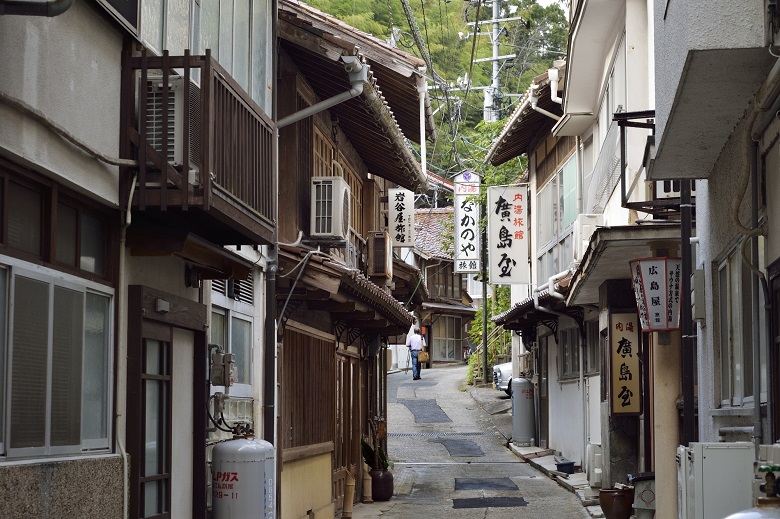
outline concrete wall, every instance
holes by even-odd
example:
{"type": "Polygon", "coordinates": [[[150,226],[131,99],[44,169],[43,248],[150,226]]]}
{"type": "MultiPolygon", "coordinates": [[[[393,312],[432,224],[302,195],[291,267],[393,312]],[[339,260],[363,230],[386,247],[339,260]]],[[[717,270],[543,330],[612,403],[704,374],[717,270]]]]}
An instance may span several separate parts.
{"type": "Polygon", "coordinates": [[[62,459],[45,463],[35,463],[7,465],[0,468],[0,517],[17,519],[62,518],[94,519],[119,518],[123,517],[123,478],[124,470],[122,458],[117,455],[67,460],[62,459]]]}
{"type": "Polygon", "coordinates": [[[727,0],[689,0],[684,2],[654,1],[655,66],[656,80],[656,143],[661,142],[679,84],[683,77],[689,49],[728,49],[764,47],[764,20],[765,2],[761,0],[749,0],[738,2],[727,0]]]}
{"type": "MultiPolygon", "coordinates": [[[[120,78],[122,38],[119,32],[109,25],[96,9],[79,0],[68,10],[58,17],[0,16],[0,58],[4,71],[0,76],[0,92],[25,102],[46,115],[48,119],[100,152],[118,158],[119,134],[120,78]]],[[[117,168],[103,164],[65,141],[43,125],[0,101],[0,153],[61,181],[80,192],[113,206],[118,206],[117,168]]]]}

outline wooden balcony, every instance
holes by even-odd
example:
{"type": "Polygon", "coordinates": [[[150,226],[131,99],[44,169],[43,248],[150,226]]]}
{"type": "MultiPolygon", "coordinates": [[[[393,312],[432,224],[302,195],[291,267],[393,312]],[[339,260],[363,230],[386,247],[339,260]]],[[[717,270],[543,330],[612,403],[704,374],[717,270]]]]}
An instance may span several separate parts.
{"type": "Polygon", "coordinates": [[[252,245],[273,243],[277,189],[274,176],[276,128],[272,121],[233,78],[206,52],[206,56],[169,56],[167,52],[162,56],[133,56],[126,50],[123,59],[123,103],[121,144],[123,156],[137,160],[138,167],[123,168],[120,192],[125,210],[129,201],[133,219],[197,235],[216,245],[252,245]]]}

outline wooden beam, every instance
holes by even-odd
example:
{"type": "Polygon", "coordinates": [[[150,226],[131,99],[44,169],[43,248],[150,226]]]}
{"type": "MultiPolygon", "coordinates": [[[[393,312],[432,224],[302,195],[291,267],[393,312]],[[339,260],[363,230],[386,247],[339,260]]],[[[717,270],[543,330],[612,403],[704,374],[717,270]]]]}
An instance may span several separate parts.
{"type": "Polygon", "coordinates": [[[350,302],[340,303],[333,301],[313,301],[308,303],[308,308],[312,310],[325,311],[336,313],[348,313],[355,312],[356,308],[355,302],[350,302]]]}
{"type": "Polygon", "coordinates": [[[347,322],[355,322],[372,321],[376,319],[382,319],[375,311],[370,310],[363,312],[359,311],[345,312],[331,312],[332,317],[335,319],[347,322]]]}

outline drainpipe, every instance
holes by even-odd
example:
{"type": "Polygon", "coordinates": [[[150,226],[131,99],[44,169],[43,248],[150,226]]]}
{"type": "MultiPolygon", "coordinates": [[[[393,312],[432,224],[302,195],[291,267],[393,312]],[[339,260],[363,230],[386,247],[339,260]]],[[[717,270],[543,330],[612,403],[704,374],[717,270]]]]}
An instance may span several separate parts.
{"type": "Polygon", "coordinates": [[[73,5],[73,0],[55,0],[47,2],[32,2],[20,0],[4,0],[0,2],[0,15],[14,15],[37,16],[55,17],[67,11],[73,5]]]}
{"type": "Polygon", "coordinates": [[[337,95],[296,112],[285,117],[277,122],[277,128],[280,129],[353,98],[361,95],[368,77],[368,66],[361,63],[358,56],[351,56],[345,55],[340,57],[344,64],[344,68],[348,73],[351,86],[350,90],[337,95]]]}
{"type": "Polygon", "coordinates": [[[538,101],[538,97],[536,94],[536,90],[538,89],[538,85],[531,85],[529,93],[530,104],[532,109],[557,121],[560,121],[560,116],[554,114],[542,108],[537,106],[538,101]]]}
{"type": "Polygon", "coordinates": [[[560,71],[557,67],[565,63],[563,60],[557,60],[553,62],[554,66],[553,68],[548,69],[548,78],[550,82],[551,88],[551,101],[552,101],[558,104],[562,104],[562,98],[558,94],[558,88],[560,71]]]}
{"type": "MultiPolygon", "coordinates": [[[[276,289],[276,275],[278,267],[279,220],[278,216],[279,196],[279,131],[277,126],[275,130],[273,172],[273,192],[277,193],[274,210],[273,244],[264,248],[267,255],[267,270],[265,274],[266,292],[264,328],[265,342],[263,354],[263,387],[262,391],[263,439],[273,445],[275,453],[274,467],[275,477],[275,486],[272,490],[275,500],[275,517],[281,517],[281,482],[282,454],[280,429],[281,425],[278,419],[278,362],[277,353],[280,341],[277,336],[276,316],[277,312],[276,289]]],[[[278,20],[278,0],[271,0],[271,30],[273,45],[271,68],[272,93],[271,104],[271,114],[273,122],[278,120],[278,61],[279,57],[278,20]]]]}

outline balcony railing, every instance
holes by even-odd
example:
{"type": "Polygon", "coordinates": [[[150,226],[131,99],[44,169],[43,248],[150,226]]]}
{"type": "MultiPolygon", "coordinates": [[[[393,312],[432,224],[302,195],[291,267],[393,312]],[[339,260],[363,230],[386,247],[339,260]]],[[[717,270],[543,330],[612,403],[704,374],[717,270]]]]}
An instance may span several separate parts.
{"type": "Polygon", "coordinates": [[[272,121],[233,78],[206,52],[205,56],[191,56],[187,50],[183,56],[150,56],[145,53],[139,56],[126,56],[123,75],[124,108],[123,148],[125,155],[138,160],[138,166],[123,178],[123,201],[131,200],[133,210],[155,214],[155,219],[181,227],[216,244],[269,244],[273,242],[277,190],[274,175],[276,127],[272,121]]]}

